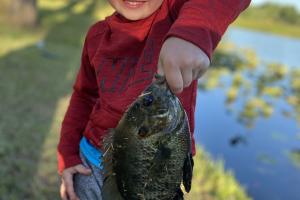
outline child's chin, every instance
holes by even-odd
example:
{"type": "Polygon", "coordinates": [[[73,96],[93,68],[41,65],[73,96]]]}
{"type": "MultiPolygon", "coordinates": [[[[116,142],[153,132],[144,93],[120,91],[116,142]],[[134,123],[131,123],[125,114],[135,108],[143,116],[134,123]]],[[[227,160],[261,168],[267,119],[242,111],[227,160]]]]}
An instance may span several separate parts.
{"type": "Polygon", "coordinates": [[[148,14],[148,15],[144,13],[140,12],[142,13],[136,12],[130,12],[126,13],[121,13],[126,19],[134,21],[139,20],[146,18],[152,14],[148,14]]]}

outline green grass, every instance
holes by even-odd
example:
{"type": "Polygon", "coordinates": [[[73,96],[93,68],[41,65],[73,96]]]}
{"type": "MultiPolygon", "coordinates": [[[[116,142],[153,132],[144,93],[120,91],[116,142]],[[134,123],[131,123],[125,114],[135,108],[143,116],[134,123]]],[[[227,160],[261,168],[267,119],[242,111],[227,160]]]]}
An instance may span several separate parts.
{"type": "Polygon", "coordinates": [[[263,20],[258,20],[253,18],[249,18],[242,15],[241,15],[237,21],[232,25],[238,27],[239,27],[256,30],[265,32],[270,33],[287,36],[298,38],[300,38],[300,26],[296,26],[278,22],[271,20],[261,19],[263,20]]]}
{"type": "MultiPolygon", "coordinates": [[[[19,30],[0,21],[0,70],[0,92],[1,96],[0,117],[0,158],[1,162],[0,171],[0,199],[13,200],[26,199],[31,200],[58,199],[59,176],[57,174],[56,147],[59,137],[60,125],[67,107],[72,87],[79,65],[82,43],[88,27],[97,20],[112,12],[104,2],[93,0],[74,1],[60,0],[40,0],[39,4],[41,20],[40,27],[35,30],[19,30]]],[[[196,158],[196,164],[194,184],[190,199],[198,199],[196,195],[201,195],[207,199],[221,199],[225,196],[229,199],[247,199],[242,190],[231,174],[225,173],[221,165],[212,163],[210,158],[203,155],[203,150],[199,150],[199,154],[196,158]]]]}
{"type": "Polygon", "coordinates": [[[300,22],[294,23],[288,22],[276,13],[278,13],[286,8],[281,6],[271,4],[270,6],[252,7],[249,8],[241,14],[237,20],[233,23],[233,26],[241,27],[271,33],[282,35],[299,38],[300,36],[300,22]]]}
{"type": "Polygon", "coordinates": [[[192,192],[186,195],[187,200],[228,200],[250,200],[250,198],[246,195],[245,191],[236,180],[233,173],[229,171],[225,171],[224,168],[223,162],[219,161],[213,161],[211,157],[207,154],[203,148],[198,147],[196,156],[194,158],[195,163],[194,174],[192,185],[192,192]]]}

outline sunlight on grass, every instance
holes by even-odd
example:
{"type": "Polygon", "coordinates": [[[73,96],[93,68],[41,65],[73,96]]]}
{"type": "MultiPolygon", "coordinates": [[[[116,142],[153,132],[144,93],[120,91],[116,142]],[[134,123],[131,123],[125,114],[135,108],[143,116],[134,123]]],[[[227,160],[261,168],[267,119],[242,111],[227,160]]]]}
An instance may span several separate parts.
{"type": "Polygon", "coordinates": [[[69,1],[70,0],[38,0],[38,7],[42,9],[53,10],[57,10],[64,7],[69,1]]]}
{"type": "Polygon", "coordinates": [[[198,147],[196,156],[194,157],[195,165],[193,178],[192,189],[191,193],[186,195],[188,200],[194,200],[198,199],[205,200],[250,200],[250,198],[246,195],[245,191],[239,184],[234,177],[233,173],[229,171],[226,172],[224,168],[223,162],[219,161],[213,161],[211,157],[200,147],[198,147]]]}
{"type": "Polygon", "coordinates": [[[51,19],[57,23],[61,23],[65,21],[68,17],[68,14],[64,13],[57,13],[54,18],[51,19]]]}
{"type": "MultiPolygon", "coordinates": [[[[290,11],[292,10],[285,10],[284,6],[279,6],[275,4],[265,7],[264,6],[258,7],[260,6],[251,7],[241,14],[239,18],[232,25],[237,26],[266,32],[270,33],[294,37],[300,37],[300,32],[299,23],[291,23],[291,21],[286,21],[282,15],[282,11],[291,14],[290,11]]],[[[290,17],[294,19],[292,20],[297,20],[299,15],[297,16],[290,17]]]]}
{"type": "Polygon", "coordinates": [[[73,6],[73,8],[71,9],[73,13],[77,14],[81,13],[85,11],[87,6],[90,4],[91,4],[92,0],[85,0],[87,1],[82,1],[73,6]]]}
{"type": "Polygon", "coordinates": [[[273,21],[269,21],[250,19],[244,18],[241,16],[242,17],[238,18],[233,25],[247,28],[270,33],[277,34],[294,37],[300,37],[300,31],[299,26],[289,25],[283,24],[279,22],[273,21]]]}
{"type": "Polygon", "coordinates": [[[1,42],[0,49],[0,58],[8,54],[13,51],[20,49],[25,48],[28,46],[34,45],[36,43],[43,37],[42,34],[17,36],[15,36],[8,34],[2,34],[0,33],[1,42]]]}
{"type": "MultiPolygon", "coordinates": [[[[4,56],[8,54],[13,51],[24,48],[27,46],[35,45],[46,36],[47,31],[53,24],[62,23],[68,18],[68,13],[60,10],[66,6],[70,2],[67,0],[38,0],[38,6],[41,12],[48,11],[53,11],[53,12],[57,11],[56,13],[48,16],[43,19],[42,23],[43,27],[33,31],[27,30],[17,30],[5,24],[0,24],[0,34],[1,40],[0,53],[0,57],[4,56]]],[[[93,14],[93,17],[97,20],[103,19],[114,11],[112,7],[107,3],[101,3],[101,5],[98,5],[93,14]]],[[[87,7],[91,4],[92,0],[87,0],[83,1],[80,1],[72,7],[72,11],[75,15],[85,11],[87,7]]]]}
{"type": "Polygon", "coordinates": [[[94,17],[98,19],[103,19],[107,16],[108,16],[114,12],[114,9],[108,4],[104,4],[106,5],[101,6],[101,10],[97,11],[97,9],[94,14],[94,17]]]}
{"type": "Polygon", "coordinates": [[[43,194],[47,193],[57,197],[58,199],[58,195],[59,177],[57,173],[56,148],[59,139],[59,135],[61,123],[69,102],[70,96],[66,96],[58,100],[51,126],[48,134],[44,141],[43,147],[41,148],[41,152],[40,159],[37,165],[37,171],[35,175],[34,180],[31,187],[37,197],[43,197],[43,194]]]}

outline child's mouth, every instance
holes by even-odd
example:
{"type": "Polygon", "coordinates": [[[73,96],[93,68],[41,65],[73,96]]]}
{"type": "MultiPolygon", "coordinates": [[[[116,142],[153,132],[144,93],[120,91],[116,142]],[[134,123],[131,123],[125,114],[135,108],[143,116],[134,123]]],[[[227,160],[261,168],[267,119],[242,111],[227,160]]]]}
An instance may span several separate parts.
{"type": "Polygon", "coordinates": [[[139,0],[124,0],[124,3],[126,7],[131,8],[139,8],[139,7],[143,6],[143,4],[147,1],[139,0]]]}

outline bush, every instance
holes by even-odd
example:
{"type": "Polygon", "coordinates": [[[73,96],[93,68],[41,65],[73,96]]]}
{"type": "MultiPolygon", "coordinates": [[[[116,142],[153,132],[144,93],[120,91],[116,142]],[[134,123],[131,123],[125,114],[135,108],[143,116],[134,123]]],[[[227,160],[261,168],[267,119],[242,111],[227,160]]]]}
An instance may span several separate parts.
{"type": "Polygon", "coordinates": [[[265,3],[258,7],[258,9],[268,15],[268,17],[272,18],[275,20],[279,20],[286,23],[291,24],[300,24],[300,14],[295,7],[294,7],[290,5],[281,5],[273,3],[265,3]]]}
{"type": "Polygon", "coordinates": [[[300,22],[299,17],[300,19],[300,14],[298,12],[294,7],[290,6],[285,6],[281,8],[280,9],[278,15],[279,19],[285,22],[292,24],[298,24],[300,22]]]}

